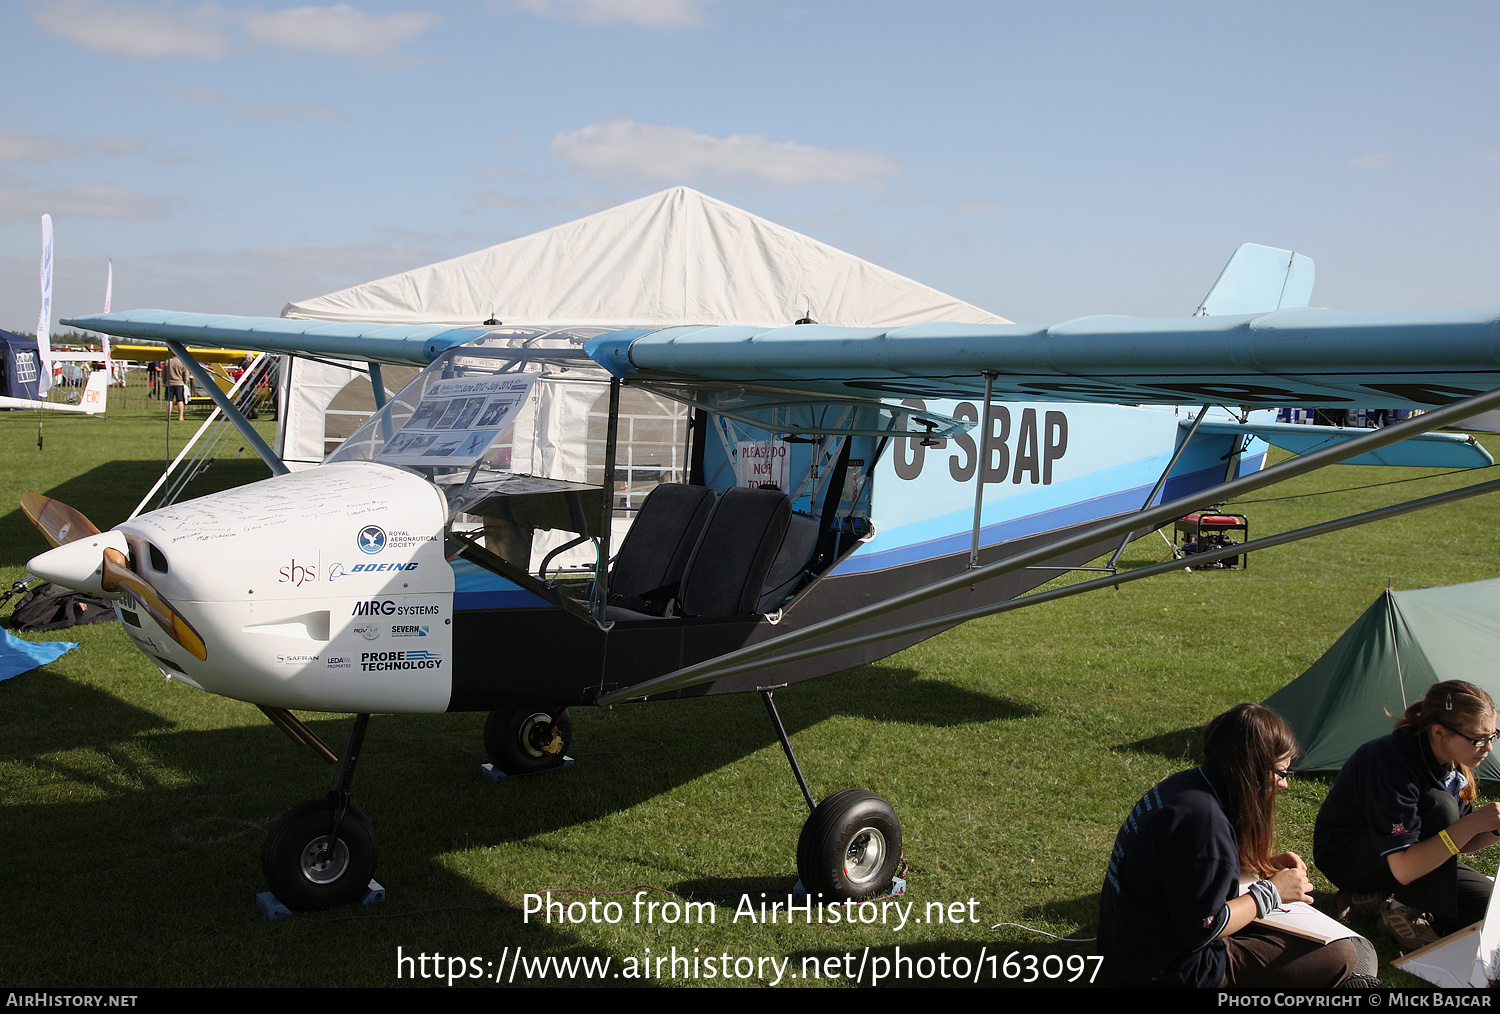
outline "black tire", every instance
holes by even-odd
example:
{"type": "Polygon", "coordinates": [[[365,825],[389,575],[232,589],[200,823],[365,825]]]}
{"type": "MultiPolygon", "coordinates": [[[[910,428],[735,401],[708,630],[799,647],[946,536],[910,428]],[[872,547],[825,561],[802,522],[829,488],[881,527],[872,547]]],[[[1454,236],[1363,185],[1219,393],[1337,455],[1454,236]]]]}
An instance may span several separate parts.
{"type": "Polygon", "coordinates": [[[378,845],[372,824],[362,812],[351,805],[340,824],[337,847],[332,857],[319,852],[326,845],[333,820],[333,800],[325,798],[302,802],[285,813],[269,833],[263,847],[262,868],[270,891],[293,910],[318,910],[348,904],[360,898],[374,874],[378,858],[378,845]]]}
{"type": "Polygon", "coordinates": [[[558,709],[549,707],[529,707],[490,713],[485,726],[484,744],[491,763],[508,775],[532,774],[562,766],[567,749],[571,742],[571,717],[564,708],[558,716],[558,709]],[[555,734],[551,732],[556,715],[555,734]]]}
{"type": "Polygon", "coordinates": [[[797,851],[798,872],[805,890],[816,901],[860,900],[885,894],[890,885],[902,853],[901,824],[890,804],[876,793],[851,787],[828,796],[814,810],[802,828],[797,851]]]}

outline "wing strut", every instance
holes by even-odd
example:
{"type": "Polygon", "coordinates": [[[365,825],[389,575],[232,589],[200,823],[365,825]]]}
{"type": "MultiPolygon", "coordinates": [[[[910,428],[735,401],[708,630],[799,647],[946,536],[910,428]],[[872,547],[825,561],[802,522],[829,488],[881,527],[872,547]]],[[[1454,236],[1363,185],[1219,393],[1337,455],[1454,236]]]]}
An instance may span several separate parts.
{"type": "Polygon", "coordinates": [[[1152,527],[1212,503],[1223,501],[1432,429],[1457,422],[1500,405],[1500,389],[1494,389],[1354,439],[1346,443],[1293,458],[1266,469],[1155,507],[1134,512],[1033,549],[889,598],[640,683],[601,695],[595,702],[607,706],[633,698],[647,696],[718,679],[723,670],[797,644],[1007,574],[1148,526],[1152,527]]]}
{"type": "Polygon", "coordinates": [[[982,374],[985,384],[981,434],[978,444],[982,451],[982,455],[976,459],[975,480],[976,488],[974,514],[968,570],[973,571],[979,567],[979,548],[983,501],[984,477],[986,469],[989,465],[991,450],[990,446],[991,434],[992,400],[993,384],[997,374],[987,371],[982,374]]]}
{"type": "Polygon", "coordinates": [[[184,365],[193,376],[199,388],[207,392],[222,413],[237,428],[257,454],[275,475],[287,474],[290,470],[275,454],[236,406],[227,397],[212,378],[179,341],[166,340],[165,345],[184,365]]]}
{"type": "Polygon", "coordinates": [[[1493,492],[1500,492],[1500,478],[1450,491],[1246,542],[1138,568],[1112,576],[1101,577],[895,628],[883,630],[770,658],[762,658],[713,672],[712,680],[726,679],[773,666],[792,663],[824,654],[940,629],[979,618],[1135,581],[1173,571],[1191,569],[1217,560],[1286,544],[1493,492]]]}
{"type": "MultiPolygon", "coordinates": [[[[1162,472],[1151,492],[1143,503],[1143,509],[1149,508],[1164,486],[1172,470],[1196,433],[1210,406],[1206,402],[1200,409],[1184,439],[1174,452],[1170,460],[1162,472]]],[[[1116,572],[1119,559],[1135,533],[1132,531],[1125,534],[1110,558],[1107,566],[1111,573],[1116,572]]],[[[1173,546],[1173,556],[1177,557],[1177,548],[1173,546]]]]}

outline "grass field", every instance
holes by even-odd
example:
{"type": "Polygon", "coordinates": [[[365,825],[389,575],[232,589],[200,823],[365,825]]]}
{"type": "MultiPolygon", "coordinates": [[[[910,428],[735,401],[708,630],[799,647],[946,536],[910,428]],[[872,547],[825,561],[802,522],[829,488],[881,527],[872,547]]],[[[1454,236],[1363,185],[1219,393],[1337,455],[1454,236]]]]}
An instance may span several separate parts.
{"type": "MultiPolygon", "coordinates": [[[[255,910],[262,836],[285,808],[326,792],[333,770],[283,737],[254,707],[164,681],[112,623],[41,637],[81,642],[54,664],[0,684],[0,805],[5,833],[0,981],[21,986],[377,986],[438,983],[432,962],[398,967],[397,953],[478,959],[466,971],[524,956],[609,957],[609,986],[658,982],[629,977],[632,959],[678,956],[792,959],[781,984],[842,984],[803,973],[846,954],[923,958],[1018,954],[1017,960],[1092,954],[1091,944],[1060,943],[1006,923],[1020,923],[1066,937],[1092,937],[1104,860],[1122,817],[1147,786],[1194,761],[1201,724],[1233,702],[1263,699],[1314,661],[1383,589],[1452,584],[1497,576],[1489,503],[1476,500],[1256,555],[1246,571],[1172,575],[970,623],[878,664],[782,690],[776,698],[815,795],[860,785],[889,798],[904,823],[912,922],[852,926],[735,920],[740,899],[783,898],[795,879],[795,841],[806,810],[758,698],[738,697],[573,712],[575,768],[496,784],[480,776],[483,715],[374,717],[353,792],[379,833],[384,904],[268,923],[255,910]],[[525,920],[523,897],[547,889],[623,893],[619,923],[525,920]],[[711,900],[712,925],[636,921],[632,901],[637,884],[711,900]],[[923,922],[929,903],[961,903],[962,921],[923,922]]],[[[162,420],[151,410],[101,419],[48,417],[38,452],[35,414],[0,413],[0,499],[34,488],[81,507],[104,529],[124,519],[158,474],[168,448],[162,420]]],[[[1266,500],[1426,475],[1420,470],[1337,467],[1262,493],[1246,506],[1253,537],[1476,481],[1475,474],[1437,475],[1393,486],[1266,500]]],[[[1310,857],[1312,822],[1329,783],[1310,777],[1283,796],[1281,845],[1310,857]]],[[[44,544],[15,507],[0,509],[0,580],[14,581],[44,544]]],[[[199,491],[266,475],[232,440],[199,491]]],[[[327,743],[343,744],[349,716],[303,715],[327,743]]],[[[1125,567],[1163,559],[1167,547],[1153,534],[1127,550],[1125,567]]],[[[514,982],[590,984],[583,975],[529,974],[523,965],[514,982]]],[[[777,978],[764,961],[741,984],[777,978]]],[[[1385,961],[1398,953],[1369,927],[1385,961]]],[[[1414,982],[1383,966],[1385,982],[1414,982]]],[[[174,444],[192,431],[173,422],[174,444]]]]}

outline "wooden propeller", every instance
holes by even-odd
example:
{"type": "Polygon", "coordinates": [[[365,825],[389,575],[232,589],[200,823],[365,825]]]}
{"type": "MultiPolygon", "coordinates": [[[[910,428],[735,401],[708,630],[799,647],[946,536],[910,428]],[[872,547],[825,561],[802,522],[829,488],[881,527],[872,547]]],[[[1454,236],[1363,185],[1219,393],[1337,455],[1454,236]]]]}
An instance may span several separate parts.
{"type": "Polygon", "coordinates": [[[99,529],[79,511],[57,500],[32,492],[21,494],[20,503],[23,511],[54,548],[87,537],[101,534],[99,529]]]}
{"type": "Polygon", "coordinates": [[[122,592],[142,608],[183,648],[200,661],[206,661],[207,652],[204,640],[185,618],[143,578],[130,569],[125,555],[114,548],[105,548],[101,585],[107,592],[122,592]]]}

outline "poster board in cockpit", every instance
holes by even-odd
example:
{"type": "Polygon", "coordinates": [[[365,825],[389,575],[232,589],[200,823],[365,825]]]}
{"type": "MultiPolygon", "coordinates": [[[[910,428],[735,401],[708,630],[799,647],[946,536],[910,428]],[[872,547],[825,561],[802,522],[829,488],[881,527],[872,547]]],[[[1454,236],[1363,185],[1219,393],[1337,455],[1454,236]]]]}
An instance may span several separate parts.
{"type": "Polygon", "coordinates": [[[509,426],[536,379],[537,374],[509,374],[438,380],[427,387],[417,408],[397,432],[388,439],[376,457],[377,461],[410,466],[467,466],[476,462],[498,435],[509,426]]]}

